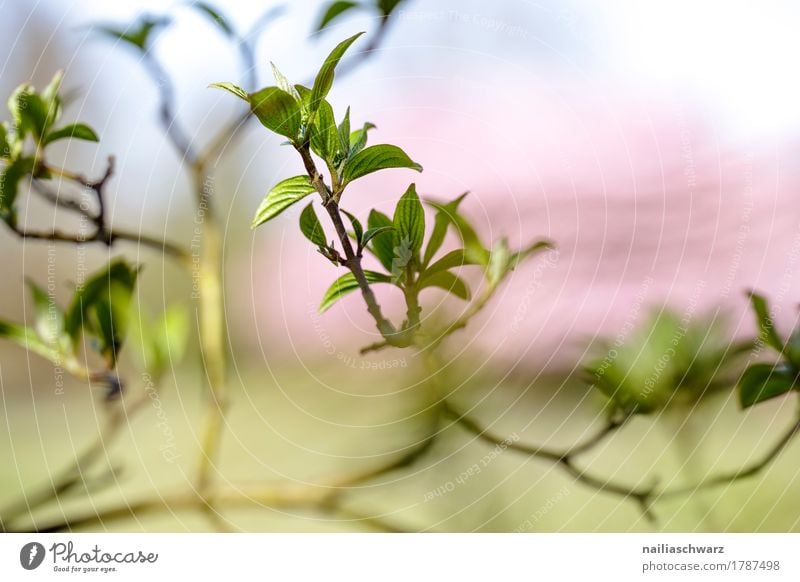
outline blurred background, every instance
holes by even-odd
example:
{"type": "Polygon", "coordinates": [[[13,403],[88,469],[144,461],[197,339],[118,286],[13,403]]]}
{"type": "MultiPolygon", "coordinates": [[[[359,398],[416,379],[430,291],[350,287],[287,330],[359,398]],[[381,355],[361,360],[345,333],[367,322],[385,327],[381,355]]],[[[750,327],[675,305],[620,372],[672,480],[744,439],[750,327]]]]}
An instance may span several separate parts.
{"type": "MultiPolygon", "coordinates": [[[[517,434],[521,441],[567,446],[601,424],[604,402],[580,374],[599,337],[626,340],[649,313],[668,305],[682,317],[727,318],[729,338],[751,336],[754,329],[744,292],[753,287],[772,298],[781,330],[793,328],[800,289],[795,275],[800,247],[797,146],[800,128],[800,82],[791,71],[800,49],[800,6],[791,2],[634,2],[409,0],[400,5],[378,53],[335,85],[330,99],[339,117],[349,104],[353,123],[374,122],[371,142],[399,144],[426,168],[420,176],[397,170],[366,178],[353,187],[345,207],[362,216],[374,205],[388,212],[411,179],[423,195],[445,200],[471,190],[463,207],[490,241],[507,235],[514,246],[546,236],[558,249],[517,270],[479,319],[449,342],[448,363],[452,400],[501,435],[517,434]]],[[[227,321],[232,348],[234,404],[226,430],[222,472],[232,482],[280,481],[317,482],[330,474],[370,465],[419,441],[430,401],[415,354],[397,351],[362,357],[358,349],[376,340],[374,327],[356,295],[320,316],[315,306],[337,273],[296,230],[299,207],[255,232],[246,227],[269,186],[301,169],[296,155],[256,123],[215,162],[215,200],[224,222],[227,321]]],[[[175,23],[159,36],[154,51],[176,83],[179,120],[198,148],[241,110],[235,101],[207,84],[240,79],[236,53],[209,22],[183,4],[139,1],[4,0],[0,25],[0,93],[7,95],[25,80],[43,88],[57,69],[65,69],[64,89],[72,97],[64,117],[88,122],[101,136],[101,144],[70,143],[55,149],[65,166],[100,176],[108,154],[117,156],[117,173],[109,190],[111,222],[190,247],[194,228],[191,189],[180,160],[158,127],[156,89],[133,51],[96,37],[90,23],[126,24],[143,13],[173,15],[175,23]]],[[[415,530],[476,531],[800,531],[798,446],[789,447],[775,465],[754,479],[656,505],[657,524],[646,521],[635,504],[576,484],[556,467],[506,450],[484,470],[445,494],[429,497],[483,457],[490,448],[453,427],[415,467],[351,493],[352,506],[415,530]]],[[[683,483],[740,466],[770,447],[794,412],[792,400],[775,400],[742,414],[731,386],[697,406],[638,419],[585,460],[594,471],[631,484],[683,483]]],[[[2,422],[0,426],[0,501],[14,498],[61,467],[96,433],[104,411],[100,397],[76,382],[54,396],[50,366],[11,345],[1,344],[2,422]]],[[[100,493],[48,508],[50,516],[185,482],[193,475],[204,390],[196,352],[173,369],[158,406],[142,412],[108,456],[123,467],[118,481],[100,493]]],[[[308,81],[335,42],[378,23],[370,13],[355,12],[314,34],[324,3],[289,1],[265,30],[256,48],[260,85],[271,85],[270,60],[295,82],[308,81]]],[[[74,279],[77,265],[100,266],[108,257],[107,249],[55,247],[20,241],[2,230],[0,264],[4,274],[0,317],[19,322],[27,311],[23,278],[45,281],[51,263],[61,282],[74,279]]],[[[182,301],[195,317],[189,278],[156,253],[129,245],[114,251],[146,264],[137,301],[150,314],[182,301]]],[[[359,530],[361,525],[308,512],[266,509],[227,515],[240,528],[252,530],[359,530]]],[[[108,529],[185,531],[210,527],[200,514],[174,512],[108,524],[108,529]]],[[[271,4],[217,1],[214,5],[244,30],[271,4]]],[[[425,309],[457,313],[464,305],[433,290],[425,309]]],[[[23,215],[45,226],[59,220],[25,198],[23,215]]],[[[403,314],[400,299],[388,292],[380,298],[393,316],[403,314]]]]}

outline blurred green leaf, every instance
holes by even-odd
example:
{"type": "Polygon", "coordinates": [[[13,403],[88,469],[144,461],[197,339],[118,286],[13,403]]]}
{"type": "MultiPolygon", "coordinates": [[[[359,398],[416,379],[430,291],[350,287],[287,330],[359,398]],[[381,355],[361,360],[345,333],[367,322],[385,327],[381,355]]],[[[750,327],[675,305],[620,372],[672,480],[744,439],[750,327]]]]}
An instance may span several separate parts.
{"type": "Polygon", "coordinates": [[[7,164],[0,174],[0,218],[12,226],[16,226],[17,218],[15,204],[19,189],[19,184],[22,179],[33,171],[35,165],[33,158],[26,157],[16,159],[7,164]]]}
{"type": "Polygon", "coordinates": [[[144,52],[148,51],[151,36],[168,26],[171,22],[170,18],[162,17],[153,17],[145,16],[137,22],[125,29],[114,26],[102,25],[95,27],[98,31],[106,35],[129,44],[144,52]]]}
{"type": "Polygon", "coordinates": [[[98,25],[94,28],[101,33],[112,38],[122,41],[131,45],[143,52],[147,52],[151,40],[151,36],[168,26],[171,22],[171,19],[164,17],[155,17],[145,16],[127,28],[123,29],[117,26],[107,25],[98,25]]]}
{"type": "Polygon", "coordinates": [[[373,235],[369,248],[378,259],[387,271],[391,271],[394,254],[394,226],[392,220],[386,215],[378,211],[373,209],[368,216],[368,230],[384,229],[383,231],[373,235]]]}
{"type": "Polygon", "coordinates": [[[12,153],[12,149],[8,139],[9,137],[9,127],[7,122],[2,122],[0,125],[0,158],[4,159],[8,159],[12,153]]]}
{"type": "Polygon", "coordinates": [[[61,356],[58,351],[46,344],[41,340],[33,329],[0,320],[0,338],[4,338],[56,364],[61,363],[61,356]]]}
{"type": "Polygon", "coordinates": [[[123,344],[128,328],[131,301],[140,268],[130,264],[122,258],[113,259],[104,269],[95,273],[76,291],[71,304],[65,315],[65,329],[76,349],[82,333],[87,333],[99,340],[99,350],[112,369],[116,363],[117,355],[123,344]]]}
{"type": "Polygon", "coordinates": [[[500,239],[491,250],[486,271],[486,276],[490,285],[495,286],[499,284],[505,277],[511,269],[511,264],[512,256],[506,239],[500,239]]]}
{"type": "Polygon", "coordinates": [[[772,346],[777,352],[782,352],[784,348],[784,342],[777,332],[769,312],[769,307],[766,299],[761,295],[750,291],[749,296],[753,310],[756,316],[759,332],[759,338],[767,345],[772,346]]]}
{"type": "Polygon", "coordinates": [[[305,207],[300,216],[300,229],[306,238],[319,247],[325,247],[327,244],[324,231],[320,223],[313,207],[313,201],[305,207]]]}
{"type": "Polygon", "coordinates": [[[82,123],[73,123],[56,130],[49,132],[44,140],[44,144],[48,145],[56,141],[63,139],[78,139],[93,142],[98,142],[99,138],[92,128],[82,123]]]}
{"type": "Polygon", "coordinates": [[[421,172],[423,167],[411,160],[403,150],[393,145],[383,144],[368,147],[362,150],[349,159],[343,169],[343,182],[346,184],[376,171],[394,168],[409,168],[421,172]]]}
{"type": "Polygon", "coordinates": [[[386,16],[390,15],[403,0],[377,0],[377,5],[381,12],[386,16]]]}
{"type": "Polygon", "coordinates": [[[327,26],[334,20],[352,9],[359,7],[359,3],[355,2],[343,0],[338,0],[328,5],[315,29],[317,32],[323,29],[327,26]]]}
{"type": "Polygon", "coordinates": [[[183,304],[177,304],[169,307],[156,322],[152,322],[146,314],[141,312],[130,319],[130,343],[141,360],[141,365],[152,377],[155,382],[165,374],[168,370],[182,359],[185,352],[189,332],[190,322],[183,304]]]}
{"type": "Polygon", "coordinates": [[[312,118],[316,113],[318,107],[322,100],[326,98],[332,86],[334,80],[336,67],[343,56],[348,49],[363,33],[363,31],[345,40],[337,45],[331,52],[324,62],[317,75],[311,90],[311,94],[309,100],[309,111],[312,118]]]}
{"type": "Polygon", "coordinates": [[[458,249],[450,252],[424,270],[421,276],[421,278],[441,272],[467,265],[472,265],[476,264],[468,259],[466,251],[463,249],[458,249]]]}
{"type": "Polygon", "coordinates": [[[442,289],[449,292],[466,301],[470,299],[471,294],[469,289],[465,282],[456,275],[448,271],[439,271],[420,279],[419,284],[419,289],[434,287],[442,289]]]}
{"type": "Polygon", "coordinates": [[[739,398],[742,408],[748,408],[763,401],[783,395],[796,388],[797,372],[787,366],[779,364],[775,365],[763,363],[759,363],[748,366],[739,382],[739,398]]]}
{"type": "Polygon", "coordinates": [[[510,268],[513,270],[522,262],[527,259],[544,250],[552,250],[556,247],[549,241],[545,240],[541,240],[534,243],[522,250],[512,254],[510,262],[510,268]]]}
{"type": "Polygon", "coordinates": [[[415,184],[411,184],[398,202],[395,209],[393,220],[393,224],[395,228],[395,244],[400,240],[407,239],[413,255],[417,256],[422,246],[425,233],[425,217],[423,208],[415,188],[415,184]]]}
{"type": "MultiPolygon", "coordinates": [[[[336,280],[331,286],[325,294],[319,308],[320,313],[326,311],[340,299],[346,295],[358,289],[358,284],[353,274],[349,272],[336,280]]],[[[367,281],[372,284],[377,283],[390,283],[391,279],[389,276],[379,273],[371,271],[364,271],[367,281]]]]}
{"type": "Polygon", "coordinates": [[[312,193],[314,189],[308,177],[304,175],[300,175],[282,181],[273,187],[266,196],[260,205],[256,212],[251,228],[254,228],[274,218],[295,203],[312,193]]]}
{"type": "Polygon", "coordinates": [[[62,339],[64,335],[64,314],[52,298],[32,280],[27,280],[33,303],[35,318],[35,324],[34,328],[37,334],[43,343],[55,349],[60,349],[62,339]]]}
{"type": "Polygon", "coordinates": [[[190,6],[194,8],[199,12],[206,17],[226,36],[230,38],[235,38],[236,34],[233,28],[227,19],[217,10],[215,8],[204,2],[197,1],[190,3],[190,6]]]}
{"type": "Polygon", "coordinates": [[[293,140],[297,139],[300,131],[302,120],[302,111],[300,106],[293,96],[278,87],[267,87],[255,93],[251,94],[249,98],[252,111],[263,125],[272,131],[293,140]]]}

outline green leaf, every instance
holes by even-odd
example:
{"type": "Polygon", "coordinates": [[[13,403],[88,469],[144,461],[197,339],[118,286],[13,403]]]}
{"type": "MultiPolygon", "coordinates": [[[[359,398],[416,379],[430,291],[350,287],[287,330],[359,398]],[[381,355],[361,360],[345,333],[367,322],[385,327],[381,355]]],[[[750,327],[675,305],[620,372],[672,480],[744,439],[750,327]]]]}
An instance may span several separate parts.
{"type": "Polygon", "coordinates": [[[486,271],[486,276],[490,285],[495,286],[502,281],[511,269],[511,262],[512,256],[506,239],[502,239],[494,245],[490,254],[486,271]]]}
{"type": "Polygon", "coordinates": [[[339,151],[344,153],[345,155],[349,154],[350,146],[350,107],[348,107],[342,122],[338,128],[339,151]]]}
{"type": "Polygon", "coordinates": [[[447,271],[441,271],[426,277],[419,282],[419,288],[422,289],[432,287],[443,289],[466,301],[470,299],[471,294],[469,288],[463,280],[454,274],[447,271]]]}
{"type": "Polygon", "coordinates": [[[435,218],[434,227],[427,245],[423,261],[423,265],[428,265],[442,245],[446,235],[448,225],[452,223],[455,217],[458,213],[458,208],[463,199],[468,195],[467,191],[455,199],[445,204],[439,206],[435,218]]]}
{"type": "Polygon", "coordinates": [[[534,243],[528,247],[522,250],[512,254],[510,262],[510,269],[514,269],[523,261],[543,250],[553,250],[555,247],[552,242],[546,240],[542,240],[534,243]]]}
{"type": "Polygon", "coordinates": [[[421,172],[423,167],[411,160],[403,150],[393,145],[384,144],[367,147],[349,159],[345,165],[343,172],[343,182],[346,184],[376,171],[393,168],[409,168],[421,172]]]}
{"type": "Polygon", "coordinates": [[[377,127],[373,124],[368,122],[363,125],[363,127],[355,131],[350,134],[349,156],[353,156],[363,150],[367,143],[368,135],[368,131],[377,127]]]}
{"type": "Polygon", "coordinates": [[[421,249],[425,233],[425,219],[423,207],[417,194],[414,184],[411,184],[407,190],[399,200],[394,212],[393,224],[396,230],[395,237],[396,241],[404,240],[408,239],[410,248],[413,254],[417,255],[421,249]]]}
{"type": "MultiPolygon", "coordinates": [[[[320,305],[319,309],[320,313],[324,312],[336,303],[341,298],[359,288],[357,281],[352,273],[348,272],[336,280],[326,292],[320,305]]],[[[371,271],[363,271],[368,282],[372,284],[377,283],[391,283],[391,278],[387,275],[371,271]]]]}
{"type": "Polygon", "coordinates": [[[0,158],[7,159],[11,156],[12,148],[8,140],[9,136],[9,127],[7,122],[2,122],[0,125],[0,158]]]}
{"type": "Polygon", "coordinates": [[[272,131],[293,140],[297,138],[299,134],[302,120],[302,111],[300,105],[293,96],[278,87],[267,87],[250,95],[251,109],[262,124],[272,131]]]}
{"type": "Polygon", "coordinates": [[[226,82],[211,83],[208,87],[222,89],[227,91],[245,101],[250,103],[250,97],[248,93],[242,88],[232,83],[226,82]]]}
{"type": "Polygon", "coordinates": [[[299,175],[282,181],[271,189],[262,202],[256,212],[251,228],[254,228],[274,218],[292,205],[313,192],[314,188],[311,184],[309,178],[304,175],[299,175]]]}
{"type": "Polygon", "coordinates": [[[309,108],[312,119],[315,114],[320,102],[326,98],[332,86],[335,75],[335,70],[339,62],[352,43],[365,33],[361,32],[338,44],[331,52],[320,69],[315,79],[311,92],[309,103],[309,108]]]}
{"type": "Polygon", "coordinates": [[[323,29],[331,23],[332,21],[348,11],[359,6],[360,5],[356,2],[341,0],[337,0],[329,5],[323,14],[323,15],[315,29],[317,32],[323,29]]]}
{"type": "Polygon", "coordinates": [[[369,228],[363,235],[362,242],[361,240],[362,247],[366,247],[371,240],[377,236],[383,233],[389,233],[390,231],[394,231],[394,227],[390,225],[373,228],[369,228]]]}
{"type": "Polygon", "coordinates": [[[297,90],[288,80],[272,61],[270,63],[277,86],[290,95],[298,102],[301,98],[297,90]]]}
{"type": "Polygon", "coordinates": [[[742,407],[747,408],[761,402],[787,393],[796,387],[797,374],[787,366],[779,365],[775,366],[765,363],[759,363],[749,366],[742,376],[739,382],[739,399],[742,407]]]}
{"type": "Polygon", "coordinates": [[[305,207],[300,216],[300,229],[306,238],[319,247],[326,247],[327,243],[324,231],[320,223],[313,207],[313,201],[305,207]]]}
{"type": "MultiPolygon", "coordinates": [[[[456,211],[452,205],[454,201],[448,204],[427,200],[427,203],[438,211],[452,223],[461,239],[469,260],[472,263],[487,267],[489,262],[490,252],[484,246],[470,222],[462,215],[456,211]]],[[[464,195],[457,199],[460,202],[464,195]]]]}
{"type": "Polygon", "coordinates": [[[463,249],[458,249],[450,252],[424,270],[421,276],[421,279],[439,272],[445,271],[467,265],[474,265],[475,263],[470,261],[465,250],[463,249]]]}
{"type": "Polygon", "coordinates": [[[334,116],[332,107],[326,100],[322,100],[319,105],[310,138],[311,149],[324,160],[331,167],[334,163],[334,159],[337,153],[339,144],[338,137],[338,132],[334,116]]]}
{"type": "Polygon", "coordinates": [[[759,339],[766,344],[772,347],[778,352],[782,352],[784,348],[784,342],[775,329],[774,324],[770,315],[767,300],[762,296],[754,292],[749,292],[752,307],[756,315],[759,332],[759,339]]]}
{"type": "Polygon", "coordinates": [[[130,318],[129,344],[134,348],[141,361],[142,366],[150,373],[154,380],[160,379],[169,368],[180,360],[184,355],[188,337],[190,322],[183,304],[175,304],[168,308],[159,320],[153,323],[147,315],[141,312],[130,318]]]}
{"type": "Polygon", "coordinates": [[[359,245],[362,245],[363,235],[364,234],[363,227],[360,222],[355,216],[348,212],[342,209],[341,211],[347,216],[351,223],[354,232],[355,238],[359,245]]]}
{"type": "Polygon", "coordinates": [[[380,9],[384,16],[390,15],[395,9],[403,0],[378,0],[377,3],[378,8],[380,9]]]}
{"type": "Polygon", "coordinates": [[[27,157],[15,159],[4,168],[0,174],[0,218],[12,226],[16,226],[16,214],[15,203],[19,189],[19,183],[22,179],[33,171],[35,163],[32,158],[27,157]]]}
{"type": "Polygon", "coordinates": [[[223,15],[210,5],[204,2],[193,2],[189,5],[198,10],[203,15],[207,17],[224,35],[230,38],[234,38],[236,34],[229,22],[223,15]]]}
{"type": "Polygon", "coordinates": [[[148,51],[151,36],[167,26],[171,23],[171,19],[164,17],[143,17],[136,23],[125,29],[114,26],[106,25],[100,25],[95,27],[96,30],[105,35],[115,39],[120,40],[129,44],[144,52],[148,51]]]}
{"type": "Polygon", "coordinates": [[[4,321],[0,321],[0,338],[5,338],[15,343],[21,347],[34,353],[60,366],[62,359],[60,354],[41,340],[33,329],[4,321]]]}
{"type": "Polygon", "coordinates": [[[98,142],[99,138],[92,128],[82,123],[73,123],[56,130],[48,133],[44,141],[44,145],[48,145],[61,139],[78,139],[93,142],[98,142]]]}
{"type": "Polygon", "coordinates": [[[100,352],[106,360],[109,366],[113,368],[116,363],[117,356],[128,330],[130,304],[140,268],[130,264],[123,259],[114,259],[103,269],[93,275],[76,292],[65,317],[65,330],[73,342],[73,347],[77,348],[82,331],[98,339],[100,352]]]}
{"type": "Polygon", "coordinates": [[[20,139],[31,133],[37,141],[45,134],[57,111],[51,111],[40,95],[36,94],[34,88],[28,84],[22,84],[11,95],[8,102],[8,106],[17,129],[17,134],[20,139]]]}
{"type": "Polygon", "coordinates": [[[389,231],[394,231],[394,225],[391,219],[386,215],[374,209],[370,213],[368,219],[368,230],[385,229],[381,232],[373,235],[369,248],[378,259],[387,271],[391,271],[394,255],[394,233],[389,231]]]}
{"type": "Polygon", "coordinates": [[[55,348],[59,343],[64,333],[64,315],[62,311],[51,297],[33,281],[29,279],[27,281],[33,302],[35,318],[35,324],[34,329],[41,340],[47,345],[55,348]]]}

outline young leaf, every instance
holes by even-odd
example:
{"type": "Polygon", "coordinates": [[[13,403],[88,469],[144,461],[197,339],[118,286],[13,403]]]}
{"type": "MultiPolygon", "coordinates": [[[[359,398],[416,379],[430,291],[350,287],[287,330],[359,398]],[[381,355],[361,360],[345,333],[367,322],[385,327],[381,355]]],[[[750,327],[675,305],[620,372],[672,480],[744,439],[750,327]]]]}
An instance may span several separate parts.
{"type": "Polygon", "coordinates": [[[11,156],[12,152],[12,148],[8,140],[9,136],[9,128],[7,122],[2,122],[0,125],[0,158],[7,159],[11,156]]]}
{"type": "Polygon", "coordinates": [[[411,250],[414,255],[418,254],[422,246],[425,232],[425,218],[423,209],[414,184],[411,184],[407,190],[399,200],[394,212],[393,224],[396,230],[395,240],[403,240],[407,239],[411,250]]]}
{"type": "Polygon", "coordinates": [[[329,5],[323,14],[323,15],[315,29],[318,33],[332,22],[332,21],[348,11],[359,6],[357,2],[342,0],[337,0],[329,5]]]}
{"type": "Polygon", "coordinates": [[[302,116],[301,107],[294,97],[278,87],[267,87],[249,96],[252,111],[263,125],[272,131],[293,140],[297,138],[300,131],[302,116]]]}
{"type": "Polygon", "coordinates": [[[82,332],[86,332],[99,340],[99,350],[111,368],[115,366],[117,356],[127,333],[130,305],[139,270],[138,266],[131,265],[123,259],[114,259],[107,267],[96,273],[80,288],[76,292],[65,316],[65,330],[76,349],[82,332]]]}
{"type": "Polygon", "coordinates": [[[543,250],[552,250],[556,247],[549,241],[545,240],[541,240],[518,252],[512,254],[510,262],[510,269],[515,269],[521,262],[543,250]]]}
{"type": "Polygon", "coordinates": [[[441,271],[419,280],[419,288],[422,289],[432,287],[443,289],[466,301],[470,299],[471,294],[469,288],[463,280],[454,274],[448,271],[441,271]]]}
{"type": "Polygon", "coordinates": [[[292,96],[295,100],[299,101],[301,99],[300,95],[296,89],[281,72],[273,62],[270,63],[277,86],[284,91],[292,96]]]}
{"type": "Polygon", "coordinates": [[[313,192],[314,188],[311,184],[309,178],[304,175],[300,175],[282,181],[273,187],[266,196],[260,205],[256,212],[251,228],[254,228],[274,218],[292,205],[313,192]]]}
{"type": "Polygon", "coordinates": [[[8,101],[8,106],[17,129],[18,138],[23,138],[30,133],[38,140],[44,135],[54,114],[49,111],[47,103],[37,94],[32,86],[28,84],[22,84],[12,93],[8,101]]]}
{"type": "Polygon", "coordinates": [[[363,231],[363,227],[360,222],[355,216],[348,212],[342,209],[342,212],[347,216],[351,223],[353,227],[355,238],[359,245],[363,245],[362,241],[364,232],[363,231]]]}
{"type": "Polygon", "coordinates": [[[338,150],[338,132],[334,116],[332,107],[326,100],[322,100],[319,105],[310,138],[311,149],[324,160],[329,166],[333,165],[336,154],[338,150]]]}
{"type": "Polygon", "coordinates": [[[782,352],[784,348],[784,342],[775,329],[774,324],[769,313],[769,309],[766,298],[754,292],[750,292],[749,297],[751,301],[752,307],[756,315],[759,332],[759,339],[766,344],[772,347],[778,352],[782,352]]]}
{"type": "Polygon", "coordinates": [[[362,242],[361,240],[362,247],[366,247],[371,240],[377,236],[383,233],[388,233],[394,230],[394,226],[390,225],[373,228],[369,228],[363,235],[362,242]]]}
{"type": "MultiPolygon", "coordinates": [[[[341,298],[359,288],[357,281],[352,273],[348,272],[336,280],[326,292],[320,305],[319,309],[320,313],[325,312],[341,298]]],[[[372,284],[377,283],[390,283],[392,278],[387,275],[371,271],[363,271],[368,282],[372,284]]]]}
{"type": "Polygon", "coordinates": [[[486,269],[486,276],[490,285],[495,286],[503,280],[510,270],[512,256],[506,239],[502,239],[494,245],[491,251],[486,269]]]}
{"type": "Polygon", "coordinates": [[[235,38],[236,34],[233,28],[225,17],[218,11],[207,3],[197,1],[199,2],[192,2],[190,5],[211,21],[226,36],[230,38],[235,38]]]}
{"type": "Polygon", "coordinates": [[[52,347],[57,345],[62,337],[64,329],[64,315],[60,308],[51,299],[35,282],[29,280],[27,281],[33,302],[35,317],[35,324],[34,328],[37,334],[45,344],[52,347]]]}
{"type": "Polygon", "coordinates": [[[99,138],[92,128],[82,123],[74,123],[53,131],[49,132],[44,140],[44,145],[48,145],[56,141],[63,139],[78,139],[93,142],[98,142],[99,138]]]}
{"type": "Polygon", "coordinates": [[[319,247],[326,247],[327,243],[324,232],[313,207],[313,201],[305,207],[300,216],[300,229],[306,238],[319,247]]]}
{"type": "Polygon", "coordinates": [[[208,87],[222,89],[227,91],[245,101],[250,103],[250,97],[248,93],[242,88],[232,83],[226,82],[211,83],[208,87]]]}
{"type": "Polygon", "coordinates": [[[368,135],[368,131],[377,127],[373,124],[368,122],[364,124],[362,128],[352,132],[350,135],[349,146],[349,155],[353,156],[363,150],[367,143],[368,135]]]}
{"type": "Polygon", "coordinates": [[[434,227],[427,245],[423,261],[423,265],[428,265],[442,245],[446,236],[447,228],[457,214],[459,205],[467,195],[468,191],[446,204],[440,205],[435,217],[434,227]]]}
{"type": "Polygon", "coordinates": [[[340,43],[334,48],[326,59],[319,71],[316,77],[311,91],[309,107],[312,118],[315,114],[320,102],[326,98],[332,86],[335,75],[335,70],[339,62],[352,43],[365,33],[361,32],[340,43]]]}
{"type": "Polygon", "coordinates": [[[739,398],[742,408],[748,408],[758,403],[787,393],[796,387],[797,374],[787,366],[769,364],[765,363],[757,363],[748,367],[739,381],[739,398]]]}
{"type": "Polygon", "coordinates": [[[372,235],[370,249],[375,255],[387,271],[391,271],[394,255],[394,234],[388,231],[394,231],[394,226],[392,220],[384,214],[376,210],[372,210],[369,215],[368,220],[368,232],[383,229],[383,231],[372,235]]]}
{"type": "Polygon", "coordinates": [[[421,172],[423,167],[409,158],[399,147],[386,144],[367,147],[349,159],[343,168],[343,182],[346,184],[376,171],[393,168],[409,168],[421,172]]]}

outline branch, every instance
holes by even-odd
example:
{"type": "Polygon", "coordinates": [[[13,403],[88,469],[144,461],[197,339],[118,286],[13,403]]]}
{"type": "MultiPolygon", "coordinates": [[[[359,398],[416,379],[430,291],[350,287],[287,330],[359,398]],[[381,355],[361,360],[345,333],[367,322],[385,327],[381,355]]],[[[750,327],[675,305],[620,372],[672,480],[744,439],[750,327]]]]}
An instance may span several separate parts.
{"type": "Polygon", "coordinates": [[[657,495],[655,499],[667,498],[685,495],[731,483],[736,481],[743,480],[758,474],[770,465],[789,445],[800,431],[800,419],[794,422],[784,433],[777,443],[766,453],[762,459],[751,465],[728,473],[724,473],[701,481],[693,485],[666,490],[657,495]]]}
{"type": "Polygon", "coordinates": [[[354,250],[345,226],[334,194],[325,182],[323,177],[318,170],[311,154],[308,142],[294,147],[301,157],[312,185],[321,197],[323,205],[328,213],[337,233],[341,245],[344,251],[345,259],[342,264],[348,268],[355,278],[359,286],[368,311],[373,318],[380,333],[389,342],[396,341],[397,332],[394,327],[383,315],[379,304],[369,284],[361,264],[362,257],[354,250]]]}
{"type": "Polygon", "coordinates": [[[612,420],[598,433],[583,443],[562,451],[536,446],[513,442],[508,439],[503,439],[493,434],[473,420],[453,409],[449,404],[444,403],[446,412],[455,418],[456,422],[483,441],[496,446],[502,446],[529,456],[546,460],[559,465],[577,481],[600,491],[635,500],[639,505],[642,512],[651,522],[656,518],[651,510],[652,503],[656,496],[655,487],[643,488],[630,487],[591,475],[587,471],[576,466],[573,458],[594,448],[606,438],[624,425],[626,420],[612,420]]]}

